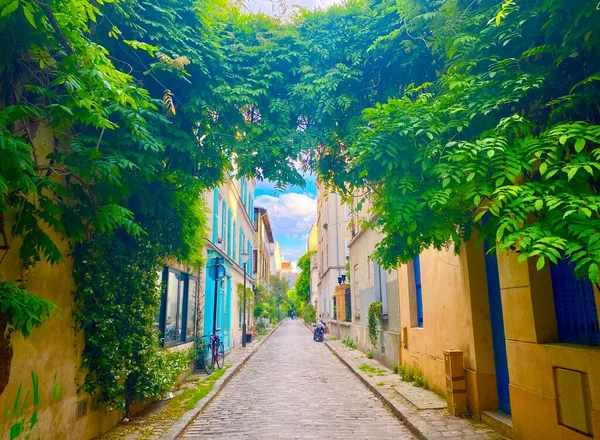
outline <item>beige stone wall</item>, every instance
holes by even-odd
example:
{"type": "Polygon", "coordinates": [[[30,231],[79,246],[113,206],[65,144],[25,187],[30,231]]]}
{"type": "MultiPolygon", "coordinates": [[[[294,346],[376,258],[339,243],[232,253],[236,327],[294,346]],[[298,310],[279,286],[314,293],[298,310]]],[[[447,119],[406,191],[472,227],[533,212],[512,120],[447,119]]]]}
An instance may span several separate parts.
{"type": "Polygon", "coordinates": [[[417,328],[413,263],[406,264],[398,270],[398,281],[400,301],[400,318],[403,337],[399,362],[419,367],[432,390],[441,395],[446,396],[446,383],[443,350],[459,350],[463,352],[469,410],[475,417],[480,418],[482,410],[497,408],[497,396],[487,288],[483,250],[471,243],[462,246],[457,256],[452,247],[442,251],[430,249],[423,251],[420,256],[423,311],[423,328],[417,328]]]}
{"type": "MultiPolygon", "coordinates": [[[[510,396],[515,439],[600,439],[600,347],[558,343],[552,287],[548,268],[538,273],[534,261],[518,264],[516,254],[503,252],[498,254],[502,298],[505,324],[510,382],[510,396]],[[566,426],[579,426],[581,433],[566,426]]],[[[598,291],[596,291],[596,304],[600,305],[598,291]]]]}

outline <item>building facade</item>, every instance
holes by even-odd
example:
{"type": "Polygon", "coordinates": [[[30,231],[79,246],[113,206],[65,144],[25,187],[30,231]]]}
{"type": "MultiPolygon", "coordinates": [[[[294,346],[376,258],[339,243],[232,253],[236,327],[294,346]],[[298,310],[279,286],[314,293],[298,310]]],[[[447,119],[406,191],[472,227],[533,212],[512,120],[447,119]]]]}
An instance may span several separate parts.
{"type": "MultiPolygon", "coordinates": [[[[255,181],[243,178],[239,180],[226,176],[225,183],[204,195],[207,206],[211,207],[211,218],[206,247],[207,269],[204,275],[204,335],[210,334],[216,328],[221,329],[219,333],[224,343],[226,352],[232,348],[241,345],[242,339],[243,305],[239,293],[244,282],[244,265],[246,274],[246,284],[250,289],[255,283],[252,257],[256,241],[256,231],[254,227],[254,197],[255,181]],[[217,262],[225,266],[225,277],[218,282],[210,278],[210,267],[217,262]],[[249,260],[244,264],[244,254],[249,260]]],[[[246,314],[248,330],[252,327],[252,316],[251,309],[247,303],[246,314]]]]}
{"type": "Polygon", "coordinates": [[[273,274],[279,277],[281,276],[282,264],[282,257],[281,250],[280,246],[278,242],[274,242],[271,246],[271,250],[270,265],[271,274],[273,274]]]}
{"type": "Polygon", "coordinates": [[[349,228],[351,208],[343,204],[340,196],[334,193],[328,193],[321,182],[317,180],[317,243],[318,287],[317,315],[327,322],[334,318],[334,293],[340,277],[346,274],[346,265],[349,258],[349,245],[351,237],[349,228]]]}
{"type": "Polygon", "coordinates": [[[290,290],[294,290],[296,282],[298,277],[298,273],[295,268],[291,261],[282,261],[281,271],[279,276],[286,281],[290,290]]]}
{"type": "Polygon", "coordinates": [[[253,259],[254,277],[259,285],[268,285],[271,275],[271,247],[275,244],[268,213],[266,209],[258,207],[254,207],[254,224],[256,232],[256,248],[254,252],[253,259]]]}

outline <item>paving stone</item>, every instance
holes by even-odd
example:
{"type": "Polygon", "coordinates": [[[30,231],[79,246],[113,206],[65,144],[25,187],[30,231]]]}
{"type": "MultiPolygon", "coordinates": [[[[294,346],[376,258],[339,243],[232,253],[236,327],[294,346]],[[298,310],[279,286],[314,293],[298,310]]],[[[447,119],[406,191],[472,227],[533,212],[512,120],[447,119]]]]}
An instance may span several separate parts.
{"type": "Polygon", "coordinates": [[[384,408],[379,400],[344,366],[339,362],[323,344],[313,342],[309,331],[300,320],[288,320],[273,334],[240,372],[228,384],[202,415],[197,418],[183,434],[182,438],[222,439],[243,438],[247,439],[278,438],[286,439],[317,438],[340,439],[344,438],[375,439],[414,439],[407,428],[384,408]],[[215,430],[215,421],[220,421],[215,430]]]}

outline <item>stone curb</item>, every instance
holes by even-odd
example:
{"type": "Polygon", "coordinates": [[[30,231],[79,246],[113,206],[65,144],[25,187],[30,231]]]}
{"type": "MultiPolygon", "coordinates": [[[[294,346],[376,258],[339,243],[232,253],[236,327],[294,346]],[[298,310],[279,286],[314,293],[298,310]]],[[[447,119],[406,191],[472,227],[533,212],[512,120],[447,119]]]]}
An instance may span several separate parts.
{"type": "Polygon", "coordinates": [[[213,388],[209,394],[199,401],[193,409],[187,412],[172,425],[165,433],[161,435],[161,439],[168,440],[174,440],[180,437],[183,433],[199,414],[203,412],[213,401],[226,385],[240,370],[247,362],[279,327],[283,320],[253,347],[252,351],[248,352],[247,356],[241,360],[239,364],[227,372],[219,379],[215,383],[213,388]]]}
{"type": "MultiPolygon", "coordinates": [[[[404,423],[414,436],[421,440],[437,440],[428,436],[419,429],[410,419],[412,415],[405,410],[399,408],[395,405],[387,398],[375,387],[366,380],[356,369],[337,353],[335,349],[325,340],[323,343],[367,388],[391,411],[394,416],[404,423]]],[[[314,330],[309,324],[303,321],[306,326],[312,331],[314,330]]]]}

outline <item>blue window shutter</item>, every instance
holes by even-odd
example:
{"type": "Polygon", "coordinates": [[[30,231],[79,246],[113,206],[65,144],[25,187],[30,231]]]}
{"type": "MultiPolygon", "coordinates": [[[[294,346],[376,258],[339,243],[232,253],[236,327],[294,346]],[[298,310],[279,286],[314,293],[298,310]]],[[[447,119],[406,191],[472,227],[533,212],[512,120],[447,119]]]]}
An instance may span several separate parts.
{"type": "Polygon", "coordinates": [[[252,274],[252,257],[251,259],[252,253],[252,249],[250,241],[248,241],[248,253],[250,256],[248,260],[248,267],[247,272],[250,274],[252,274]]]}
{"type": "Polygon", "coordinates": [[[413,261],[414,272],[415,284],[416,306],[417,312],[417,327],[423,327],[423,321],[424,323],[423,314],[422,292],[421,279],[421,274],[420,259],[418,255],[413,261]]]}
{"type": "Polygon", "coordinates": [[[388,315],[388,308],[387,285],[387,271],[379,266],[380,278],[381,297],[382,309],[382,315],[388,315]]]}
{"type": "Polygon", "coordinates": [[[228,209],[228,213],[227,234],[227,245],[226,252],[228,256],[231,256],[231,252],[232,246],[231,236],[232,232],[231,233],[232,225],[232,217],[231,210],[228,209]]]}
{"type": "Polygon", "coordinates": [[[218,233],[218,212],[219,208],[218,203],[219,198],[218,194],[218,190],[216,187],[214,190],[213,217],[212,238],[213,243],[217,243],[218,233]]]}
{"type": "Polygon", "coordinates": [[[221,235],[220,237],[222,241],[223,243],[225,239],[226,229],[226,220],[227,222],[226,213],[226,204],[224,200],[222,203],[222,210],[221,229],[221,235]]]}
{"type": "Polygon", "coordinates": [[[567,260],[561,260],[558,264],[550,266],[555,309],[559,340],[563,342],[590,345],[600,345],[600,332],[598,320],[597,307],[592,283],[587,279],[575,279],[574,265],[567,260]]]}

